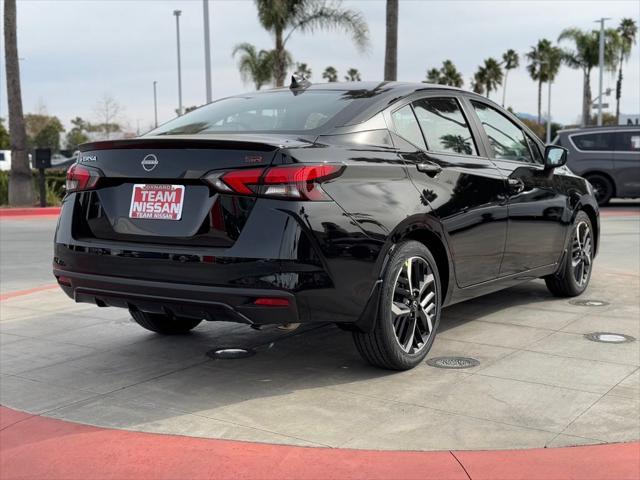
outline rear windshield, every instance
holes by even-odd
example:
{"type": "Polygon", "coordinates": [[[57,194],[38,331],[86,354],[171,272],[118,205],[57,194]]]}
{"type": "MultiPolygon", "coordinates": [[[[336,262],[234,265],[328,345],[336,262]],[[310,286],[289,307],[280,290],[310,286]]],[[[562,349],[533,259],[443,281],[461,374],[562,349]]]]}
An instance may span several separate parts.
{"type": "Polygon", "coordinates": [[[210,104],[170,121],[148,133],[148,135],[164,135],[197,134],[228,132],[309,132],[323,126],[354,101],[348,91],[308,91],[295,95],[290,91],[269,92],[225,98],[210,104]]]}

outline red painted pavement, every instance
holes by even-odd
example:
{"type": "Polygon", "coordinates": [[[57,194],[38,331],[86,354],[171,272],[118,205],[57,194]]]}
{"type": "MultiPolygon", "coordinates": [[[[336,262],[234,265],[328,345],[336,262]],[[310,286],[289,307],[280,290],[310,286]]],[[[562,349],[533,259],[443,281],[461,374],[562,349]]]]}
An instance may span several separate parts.
{"type": "Polygon", "coordinates": [[[0,301],[2,301],[17,297],[54,289],[58,288],[58,284],[49,284],[51,285],[46,285],[27,289],[7,292],[0,295],[0,301]]]}
{"type": "Polygon", "coordinates": [[[640,209],[600,209],[600,215],[604,217],[621,217],[636,216],[640,215],[640,209]]]}
{"type": "MultiPolygon", "coordinates": [[[[473,452],[422,452],[378,451],[296,447],[157,434],[98,428],[34,415],[22,414],[6,407],[0,407],[0,425],[8,425],[0,431],[0,476],[3,480],[18,479],[217,479],[333,479],[490,479],[637,480],[640,476],[640,442],[613,445],[513,451],[473,452]]],[[[425,435],[438,433],[425,431],[425,435]]]]}
{"type": "Polygon", "coordinates": [[[58,216],[60,213],[60,207],[43,207],[41,208],[35,207],[31,208],[0,208],[0,218],[11,218],[32,217],[45,216],[49,217],[54,216],[58,216]]]}

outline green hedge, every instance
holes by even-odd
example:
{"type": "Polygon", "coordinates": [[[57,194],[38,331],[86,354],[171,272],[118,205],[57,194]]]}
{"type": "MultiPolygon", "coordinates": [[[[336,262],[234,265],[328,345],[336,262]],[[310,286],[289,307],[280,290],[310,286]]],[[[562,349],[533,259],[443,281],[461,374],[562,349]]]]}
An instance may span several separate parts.
{"type": "MultiPolygon", "coordinates": [[[[48,206],[56,206],[60,204],[65,192],[64,188],[66,179],[66,171],[62,170],[47,170],[45,178],[46,188],[46,200],[48,206]]],[[[8,205],[8,193],[9,171],[0,171],[0,205],[8,205]]],[[[39,174],[37,170],[33,170],[33,182],[36,199],[36,204],[39,205],[39,174]]]]}

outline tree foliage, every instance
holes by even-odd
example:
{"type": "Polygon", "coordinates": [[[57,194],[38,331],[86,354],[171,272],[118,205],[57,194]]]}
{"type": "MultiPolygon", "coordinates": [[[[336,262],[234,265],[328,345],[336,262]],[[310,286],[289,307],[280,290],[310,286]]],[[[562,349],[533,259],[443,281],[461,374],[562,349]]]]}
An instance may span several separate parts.
{"type": "Polygon", "coordinates": [[[97,103],[94,109],[94,111],[98,121],[92,125],[92,130],[103,134],[104,138],[109,139],[111,133],[118,132],[122,130],[119,122],[122,111],[122,107],[120,105],[113,97],[108,94],[104,94],[97,103]]]}
{"type": "Polygon", "coordinates": [[[29,149],[40,148],[50,148],[54,151],[60,151],[60,136],[65,130],[61,122],[57,117],[44,114],[25,114],[25,124],[27,136],[27,144],[29,149]]]}
{"type": "Polygon", "coordinates": [[[354,82],[361,81],[361,75],[358,69],[354,68],[348,68],[346,76],[345,74],[344,80],[350,82],[354,82]]]}
{"type": "Polygon", "coordinates": [[[443,63],[441,69],[432,68],[427,71],[426,80],[422,83],[430,83],[453,86],[456,87],[462,87],[464,82],[461,74],[457,69],[455,65],[452,61],[447,59],[443,63]]]}
{"type": "Polygon", "coordinates": [[[306,63],[297,63],[296,66],[295,75],[301,78],[303,78],[307,80],[310,79],[311,75],[312,75],[312,71],[310,68],[306,63]]]}
{"type": "Polygon", "coordinates": [[[617,48],[619,56],[618,61],[618,77],[616,83],[616,113],[615,117],[617,125],[619,120],[620,112],[620,102],[622,91],[623,69],[623,64],[629,60],[633,46],[636,42],[636,38],[638,30],[637,25],[633,19],[629,18],[623,18],[620,23],[617,29],[617,48]]]}
{"type": "Polygon", "coordinates": [[[0,117],[0,150],[9,150],[10,148],[10,140],[9,133],[6,128],[4,124],[4,119],[0,117]]]}
{"type": "Polygon", "coordinates": [[[498,86],[501,85],[503,78],[503,73],[500,63],[494,58],[491,57],[484,60],[484,64],[479,67],[473,79],[473,88],[476,93],[486,94],[487,98],[489,98],[491,92],[496,91],[498,86]]]}
{"type": "MultiPolygon", "coordinates": [[[[232,53],[233,58],[239,55],[238,66],[243,82],[253,81],[256,90],[260,90],[262,86],[266,85],[272,81],[275,55],[274,51],[268,51],[263,49],[259,51],[254,45],[245,42],[235,46],[232,53]]],[[[287,62],[287,66],[290,62],[290,56],[285,51],[287,62]]]]}
{"type": "Polygon", "coordinates": [[[273,74],[276,86],[283,86],[288,68],[286,57],[286,45],[294,32],[313,33],[319,30],[338,30],[351,34],[353,40],[357,47],[362,50],[368,45],[368,27],[361,13],[355,10],[343,8],[341,0],[255,0],[260,24],[275,37],[273,74]]]}
{"type": "Polygon", "coordinates": [[[327,66],[322,74],[322,78],[326,80],[330,83],[337,82],[338,80],[338,73],[336,69],[332,66],[327,66]]]}
{"type": "MultiPolygon", "coordinates": [[[[582,118],[582,125],[589,125],[591,106],[592,100],[590,79],[591,71],[599,64],[599,39],[600,33],[598,30],[584,31],[577,28],[569,28],[562,31],[558,38],[558,42],[565,41],[573,42],[573,48],[564,50],[563,55],[563,60],[565,64],[571,68],[582,70],[583,74],[583,95],[582,118]]],[[[610,71],[615,71],[616,59],[617,32],[613,29],[607,29],[605,32],[605,50],[604,52],[605,68],[610,71]]]]}
{"type": "Polygon", "coordinates": [[[552,82],[555,78],[559,70],[565,54],[559,47],[553,45],[551,41],[547,39],[540,39],[536,45],[531,47],[530,51],[526,55],[528,61],[527,70],[530,76],[538,85],[537,121],[541,124],[542,84],[548,82],[552,82]]]}

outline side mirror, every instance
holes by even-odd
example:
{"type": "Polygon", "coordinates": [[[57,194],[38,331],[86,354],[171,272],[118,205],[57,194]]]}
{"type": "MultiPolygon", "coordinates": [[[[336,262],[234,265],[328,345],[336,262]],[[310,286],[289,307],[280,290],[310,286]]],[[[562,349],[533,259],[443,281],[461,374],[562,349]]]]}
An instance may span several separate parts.
{"type": "Polygon", "coordinates": [[[565,165],[567,161],[567,156],[568,150],[563,147],[555,145],[547,145],[545,149],[545,168],[552,169],[565,165]]]}

